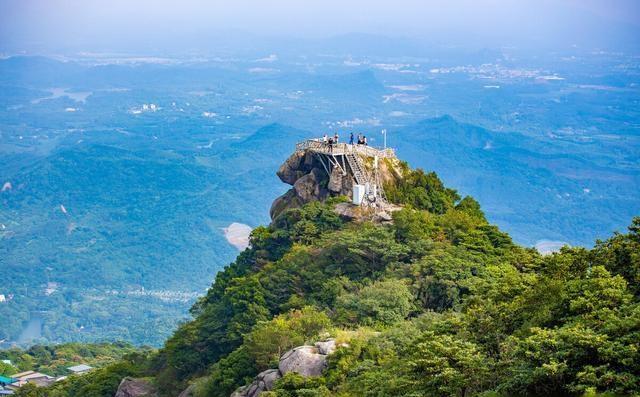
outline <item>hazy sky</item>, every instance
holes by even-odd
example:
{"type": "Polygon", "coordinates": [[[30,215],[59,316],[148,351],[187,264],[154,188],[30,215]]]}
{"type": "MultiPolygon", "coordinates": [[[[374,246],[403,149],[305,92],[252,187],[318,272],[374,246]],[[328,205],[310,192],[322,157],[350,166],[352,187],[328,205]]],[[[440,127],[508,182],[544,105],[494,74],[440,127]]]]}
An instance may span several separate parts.
{"type": "Polygon", "coordinates": [[[584,46],[637,47],[640,34],[640,0],[453,0],[447,1],[391,0],[387,1],[367,0],[234,0],[230,1],[208,0],[182,0],[178,1],[148,0],[0,0],[0,49],[39,51],[69,49],[80,50],[157,49],[181,47],[197,48],[206,46],[207,41],[243,32],[261,36],[295,38],[320,38],[355,32],[407,37],[441,43],[467,43],[480,46],[519,45],[568,45],[574,43],[584,46]]]}

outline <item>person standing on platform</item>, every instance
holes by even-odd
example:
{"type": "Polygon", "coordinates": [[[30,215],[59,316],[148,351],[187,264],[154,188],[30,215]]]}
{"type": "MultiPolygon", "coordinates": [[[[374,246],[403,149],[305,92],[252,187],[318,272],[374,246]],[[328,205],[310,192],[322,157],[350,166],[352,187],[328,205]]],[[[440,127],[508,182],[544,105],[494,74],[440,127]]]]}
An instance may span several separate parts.
{"type": "Polygon", "coordinates": [[[353,145],[354,141],[354,137],[353,132],[350,133],[350,137],[349,144],[352,145],[353,145]]]}

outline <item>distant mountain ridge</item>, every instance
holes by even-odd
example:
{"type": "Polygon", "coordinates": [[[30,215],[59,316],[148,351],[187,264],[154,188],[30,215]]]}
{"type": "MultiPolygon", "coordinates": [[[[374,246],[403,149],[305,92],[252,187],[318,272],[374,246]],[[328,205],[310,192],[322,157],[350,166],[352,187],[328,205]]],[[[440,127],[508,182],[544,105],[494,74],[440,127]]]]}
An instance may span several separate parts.
{"type": "Polygon", "coordinates": [[[552,239],[588,244],[593,237],[590,230],[613,230],[615,224],[631,217],[640,203],[637,196],[630,187],[640,183],[640,175],[636,169],[626,170],[612,164],[605,159],[584,154],[568,154],[561,146],[554,147],[543,141],[513,132],[495,132],[479,127],[459,122],[448,115],[437,118],[428,119],[393,133],[389,140],[402,156],[411,162],[427,169],[433,169],[449,184],[458,187],[461,191],[471,194],[482,202],[490,219],[509,230],[517,240],[533,245],[537,240],[552,239]],[[612,181],[617,184],[616,196],[608,198],[618,210],[605,214],[598,211],[590,211],[589,207],[597,207],[611,188],[612,181]]]}

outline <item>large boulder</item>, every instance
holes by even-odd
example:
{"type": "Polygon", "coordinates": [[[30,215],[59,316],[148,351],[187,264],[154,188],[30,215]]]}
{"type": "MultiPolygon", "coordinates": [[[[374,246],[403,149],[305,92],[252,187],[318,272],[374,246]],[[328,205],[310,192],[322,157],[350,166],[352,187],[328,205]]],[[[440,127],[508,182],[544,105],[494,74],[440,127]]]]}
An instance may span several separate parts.
{"type": "Polygon", "coordinates": [[[300,178],[301,174],[303,173],[302,166],[305,155],[304,152],[296,151],[280,166],[277,172],[277,176],[285,183],[292,185],[294,184],[296,180],[300,178]]]}
{"type": "Polygon", "coordinates": [[[278,369],[269,369],[262,372],[256,376],[251,384],[238,388],[230,397],[257,397],[264,391],[268,391],[272,389],[274,385],[275,381],[281,377],[280,373],[278,369]]]}
{"type": "Polygon", "coordinates": [[[347,177],[344,176],[342,171],[338,167],[334,167],[332,171],[329,179],[328,188],[330,192],[336,193],[340,193],[343,188],[343,178],[347,177]]]}
{"type": "Polygon", "coordinates": [[[319,198],[320,192],[320,188],[315,173],[312,172],[303,176],[297,180],[294,184],[294,188],[296,196],[300,198],[302,202],[307,203],[315,199],[319,198]]]}
{"type": "Polygon", "coordinates": [[[270,209],[270,215],[271,219],[277,218],[281,213],[287,209],[294,208],[300,208],[303,204],[297,196],[295,190],[292,188],[282,195],[274,200],[270,209]]]}
{"type": "Polygon", "coordinates": [[[362,218],[363,209],[359,206],[355,205],[351,203],[338,203],[334,208],[334,212],[343,219],[350,221],[353,220],[362,218]]]}
{"type": "Polygon", "coordinates": [[[260,395],[263,391],[267,391],[272,389],[275,381],[281,377],[279,370],[275,369],[269,369],[258,374],[254,380],[249,386],[246,390],[245,395],[247,397],[256,397],[260,395]]]}
{"type": "Polygon", "coordinates": [[[286,352],[281,358],[279,364],[279,370],[282,375],[292,372],[299,374],[306,377],[313,376],[320,376],[327,365],[327,356],[320,353],[318,348],[314,346],[300,346],[286,352]]]}
{"type": "Polygon", "coordinates": [[[250,385],[244,385],[246,386],[242,386],[235,390],[230,396],[231,397],[246,397],[246,393],[250,385]]]}
{"type": "Polygon", "coordinates": [[[133,378],[129,377],[125,377],[121,382],[114,397],[158,397],[157,389],[152,384],[147,381],[143,379],[133,378]]]}
{"type": "Polygon", "coordinates": [[[330,195],[330,191],[325,187],[327,177],[325,172],[310,153],[296,152],[282,165],[278,171],[278,176],[285,182],[294,186],[288,191],[273,202],[270,211],[271,220],[274,220],[284,211],[291,208],[297,208],[312,201],[323,201],[330,195]]]}
{"type": "Polygon", "coordinates": [[[275,200],[271,207],[270,213],[272,221],[286,209],[299,207],[311,201],[322,201],[332,194],[341,194],[344,189],[345,182],[341,175],[334,177],[333,186],[336,190],[332,192],[325,187],[329,184],[327,181],[328,177],[324,167],[314,155],[313,153],[300,151],[296,151],[281,165],[277,172],[278,177],[284,182],[293,186],[293,188],[275,200]]]}
{"type": "Polygon", "coordinates": [[[262,392],[272,390],[276,381],[287,373],[293,372],[306,377],[315,376],[321,376],[323,371],[327,366],[327,356],[335,352],[336,348],[346,346],[346,344],[336,345],[335,339],[328,339],[324,341],[316,342],[314,346],[301,346],[290,350],[283,354],[280,360],[278,369],[269,369],[262,372],[256,376],[251,384],[240,387],[233,392],[230,397],[258,397],[262,392]]]}
{"type": "MultiPolygon", "coordinates": [[[[337,160],[343,167],[330,166],[327,160],[321,161],[318,154],[308,151],[296,151],[281,165],[277,172],[278,177],[284,182],[293,186],[293,189],[276,199],[272,205],[270,213],[272,221],[276,219],[281,213],[290,208],[297,208],[312,201],[325,201],[328,197],[343,195],[348,197],[352,196],[354,180],[349,164],[345,161],[337,160]],[[342,173],[345,166],[347,174],[342,173]]],[[[383,159],[378,162],[379,166],[379,177],[383,183],[393,184],[402,177],[402,164],[396,159],[383,159]]],[[[358,212],[346,207],[341,209],[345,218],[349,218],[358,212]]],[[[364,166],[370,173],[373,162],[371,158],[362,157],[364,166]]]]}

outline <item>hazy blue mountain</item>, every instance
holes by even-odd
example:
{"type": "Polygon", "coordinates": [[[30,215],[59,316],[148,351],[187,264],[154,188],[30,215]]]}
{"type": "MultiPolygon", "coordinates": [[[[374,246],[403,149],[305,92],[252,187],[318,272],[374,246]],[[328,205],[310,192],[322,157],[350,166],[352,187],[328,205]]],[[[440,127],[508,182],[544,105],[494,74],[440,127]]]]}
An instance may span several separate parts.
{"type": "MultiPolygon", "coordinates": [[[[595,231],[615,229],[618,224],[633,216],[640,204],[636,186],[640,186],[640,176],[635,168],[627,169],[616,163],[617,153],[596,152],[590,143],[567,143],[536,139],[516,133],[496,132],[457,121],[449,116],[428,119],[398,132],[397,145],[399,153],[410,162],[435,171],[451,186],[456,186],[461,192],[472,195],[481,201],[494,221],[510,231],[516,239],[532,245],[540,240],[551,239],[588,245],[595,231]],[[590,146],[588,155],[582,151],[583,146],[590,146]]],[[[595,233],[597,238],[605,238],[605,234],[595,233]]]]}

